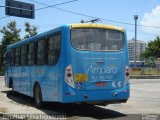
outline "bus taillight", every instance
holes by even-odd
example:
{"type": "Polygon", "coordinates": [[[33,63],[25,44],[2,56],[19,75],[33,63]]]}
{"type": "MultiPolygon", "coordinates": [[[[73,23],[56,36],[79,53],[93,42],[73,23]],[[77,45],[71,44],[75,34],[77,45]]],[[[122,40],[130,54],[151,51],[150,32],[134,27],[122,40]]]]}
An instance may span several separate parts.
{"type": "Polygon", "coordinates": [[[130,67],[126,66],[125,73],[125,80],[124,85],[127,85],[129,82],[129,74],[130,76],[129,72],[129,68],[130,67]]]}
{"type": "Polygon", "coordinates": [[[71,77],[73,75],[71,73],[67,73],[67,77],[71,77]]]}
{"type": "Polygon", "coordinates": [[[129,67],[126,67],[126,76],[129,76],[129,67]]]}
{"type": "Polygon", "coordinates": [[[71,70],[73,69],[69,66],[65,69],[69,72],[73,71],[71,70]]]}
{"type": "Polygon", "coordinates": [[[71,65],[70,65],[66,67],[65,74],[65,82],[70,86],[74,88],[74,82],[72,74],[72,69],[71,65]]]}

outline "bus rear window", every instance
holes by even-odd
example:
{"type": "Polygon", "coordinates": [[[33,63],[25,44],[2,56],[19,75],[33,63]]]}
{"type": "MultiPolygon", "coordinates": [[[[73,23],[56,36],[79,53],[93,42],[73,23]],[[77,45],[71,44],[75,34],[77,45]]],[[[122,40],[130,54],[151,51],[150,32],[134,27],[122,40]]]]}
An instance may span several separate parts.
{"type": "Polygon", "coordinates": [[[74,48],[81,50],[99,51],[112,51],[121,50],[123,48],[124,44],[124,33],[116,30],[101,29],[87,28],[80,29],[82,28],[78,29],[73,29],[71,32],[71,41],[74,48]]]}

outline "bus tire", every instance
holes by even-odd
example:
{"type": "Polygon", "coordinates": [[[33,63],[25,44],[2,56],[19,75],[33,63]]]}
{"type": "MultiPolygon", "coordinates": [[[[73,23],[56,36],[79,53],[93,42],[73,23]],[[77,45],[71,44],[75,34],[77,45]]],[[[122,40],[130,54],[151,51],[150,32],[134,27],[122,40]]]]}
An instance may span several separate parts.
{"type": "Polygon", "coordinates": [[[11,88],[11,91],[7,93],[7,96],[11,95],[15,95],[14,86],[13,80],[10,78],[9,83],[9,88],[11,88]]]}
{"type": "Polygon", "coordinates": [[[35,106],[38,108],[42,108],[43,103],[42,100],[42,94],[41,89],[39,84],[36,84],[34,88],[34,98],[35,106]]]}

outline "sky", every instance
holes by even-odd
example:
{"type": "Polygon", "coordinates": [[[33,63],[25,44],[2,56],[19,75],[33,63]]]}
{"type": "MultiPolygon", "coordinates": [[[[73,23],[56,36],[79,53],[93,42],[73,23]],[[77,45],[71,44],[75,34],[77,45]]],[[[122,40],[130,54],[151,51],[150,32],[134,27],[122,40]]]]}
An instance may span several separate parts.
{"type": "MultiPolygon", "coordinates": [[[[71,11],[72,12],[68,12],[54,8],[49,8],[41,10],[35,11],[35,19],[29,19],[17,17],[9,16],[11,17],[1,18],[6,16],[5,13],[5,9],[4,7],[0,7],[0,29],[7,25],[8,21],[15,20],[17,24],[17,27],[21,29],[21,36],[22,38],[25,34],[24,27],[24,22],[28,22],[37,27],[38,27],[38,33],[42,33],[46,31],[65,24],[78,23],[83,19],[84,21],[88,21],[95,18],[100,18],[100,20],[102,20],[97,23],[103,24],[114,25],[122,27],[126,29],[127,35],[128,40],[134,38],[135,34],[134,30],[135,28],[134,23],[135,23],[134,19],[134,15],[137,14],[138,16],[137,25],[138,23],[137,32],[137,39],[146,42],[146,43],[153,39],[157,36],[160,35],[160,0],[78,0],[70,3],[57,6],[55,7],[59,8],[71,11]],[[73,12],[80,13],[78,14],[73,14],[73,12]]],[[[24,2],[31,3],[35,5],[35,9],[37,9],[46,6],[36,3],[35,1],[46,4],[51,5],[53,5],[69,1],[72,1],[70,0],[17,0],[24,2]]],[[[0,0],[0,6],[4,6],[5,4],[5,0],[0,0]]],[[[0,35],[0,39],[3,37],[1,33],[0,35]]]]}

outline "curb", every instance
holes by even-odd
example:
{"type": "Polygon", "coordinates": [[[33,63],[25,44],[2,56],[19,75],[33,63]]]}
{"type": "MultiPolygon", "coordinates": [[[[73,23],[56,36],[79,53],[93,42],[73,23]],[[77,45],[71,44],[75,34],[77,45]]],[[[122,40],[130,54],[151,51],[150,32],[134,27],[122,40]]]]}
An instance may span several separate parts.
{"type": "Polygon", "coordinates": [[[0,80],[4,80],[4,76],[0,76],[0,80]]]}

